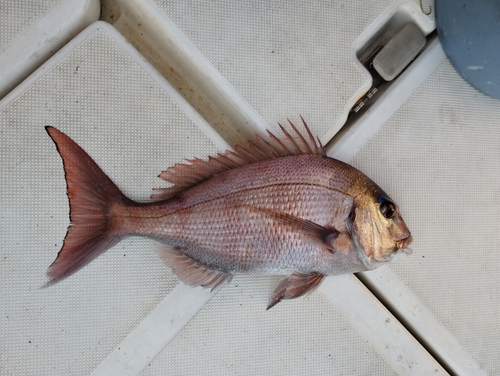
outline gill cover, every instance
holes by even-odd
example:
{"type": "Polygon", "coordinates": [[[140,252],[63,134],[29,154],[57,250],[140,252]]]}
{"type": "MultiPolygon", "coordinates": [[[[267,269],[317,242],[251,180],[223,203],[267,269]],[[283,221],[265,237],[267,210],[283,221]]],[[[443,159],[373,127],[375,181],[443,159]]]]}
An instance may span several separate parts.
{"type": "Polygon", "coordinates": [[[377,267],[376,263],[390,261],[395,254],[400,250],[408,252],[407,247],[412,242],[411,234],[400,214],[397,206],[391,199],[384,195],[379,195],[377,199],[371,195],[360,195],[355,200],[354,213],[351,215],[352,219],[352,228],[355,235],[356,241],[363,254],[360,258],[367,268],[377,267]]]}

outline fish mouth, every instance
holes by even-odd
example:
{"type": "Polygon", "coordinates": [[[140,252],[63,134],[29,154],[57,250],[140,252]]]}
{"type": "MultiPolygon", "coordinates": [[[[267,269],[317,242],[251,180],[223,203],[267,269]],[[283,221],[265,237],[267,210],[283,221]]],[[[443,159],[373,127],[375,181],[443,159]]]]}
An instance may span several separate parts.
{"type": "Polygon", "coordinates": [[[403,239],[396,241],[396,245],[398,250],[402,250],[409,249],[409,245],[412,243],[413,239],[411,235],[409,235],[409,236],[403,239]]]}

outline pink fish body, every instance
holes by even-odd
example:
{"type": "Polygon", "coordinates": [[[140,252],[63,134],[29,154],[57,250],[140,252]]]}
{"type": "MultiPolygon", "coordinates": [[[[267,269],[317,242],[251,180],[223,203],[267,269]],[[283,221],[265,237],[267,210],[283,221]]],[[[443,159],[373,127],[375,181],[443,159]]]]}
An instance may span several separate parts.
{"type": "Polygon", "coordinates": [[[197,159],[190,164],[178,164],[163,172],[160,177],[174,184],[171,188],[158,188],[152,198],[161,200],[141,205],[125,197],[88,155],[75,142],[55,128],[47,127],[47,131],[56,144],[64,163],[69,197],[71,222],[62,248],[48,272],[52,284],[72,274],[124,237],[134,235],[150,237],[165,245],[160,254],[164,261],[183,282],[193,286],[215,287],[230,280],[235,273],[279,274],[288,276],[278,286],[270,300],[268,309],[282,300],[303,295],[318,286],[325,276],[369,270],[391,260],[396,253],[410,253],[411,235],[400,215],[397,207],[379,187],[363,174],[349,165],[326,156],[321,145],[315,141],[304,121],[307,135],[303,136],[292,124],[295,138],[283,130],[286,137],[280,140],[271,133],[269,142],[259,137],[245,149],[240,147],[205,161],[197,159]]]}

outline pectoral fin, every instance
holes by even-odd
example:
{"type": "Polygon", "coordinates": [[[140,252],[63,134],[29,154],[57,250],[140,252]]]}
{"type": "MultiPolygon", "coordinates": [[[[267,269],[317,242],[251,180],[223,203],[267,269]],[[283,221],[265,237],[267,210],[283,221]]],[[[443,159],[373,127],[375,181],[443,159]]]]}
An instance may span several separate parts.
{"type": "Polygon", "coordinates": [[[315,288],[319,286],[325,276],[319,273],[301,274],[303,273],[294,272],[294,273],[280,282],[270,299],[266,310],[268,310],[284,299],[291,299],[299,297],[307,293],[313,292],[315,288]]]}
{"type": "Polygon", "coordinates": [[[290,227],[292,231],[299,233],[301,236],[303,241],[317,245],[328,249],[333,252],[336,251],[334,244],[335,241],[340,234],[340,232],[334,229],[326,228],[311,221],[294,216],[286,213],[276,212],[270,209],[247,206],[252,210],[257,211],[267,216],[278,220],[286,226],[290,227]]]}
{"type": "Polygon", "coordinates": [[[158,253],[167,266],[171,268],[174,273],[184,283],[191,286],[201,286],[214,289],[225,282],[229,282],[233,276],[231,273],[227,273],[212,269],[194,260],[186,254],[185,254],[181,248],[163,247],[158,253]]]}

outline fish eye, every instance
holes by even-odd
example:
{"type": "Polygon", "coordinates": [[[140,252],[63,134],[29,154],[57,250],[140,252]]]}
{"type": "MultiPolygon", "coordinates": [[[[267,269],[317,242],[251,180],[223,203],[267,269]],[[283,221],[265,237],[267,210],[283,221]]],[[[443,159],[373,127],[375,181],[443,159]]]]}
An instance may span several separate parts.
{"type": "Polygon", "coordinates": [[[396,207],[394,203],[384,198],[381,202],[380,206],[380,210],[383,215],[386,219],[390,219],[394,217],[396,214],[396,207]]]}

